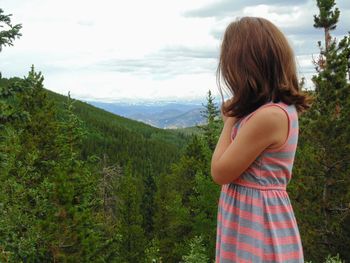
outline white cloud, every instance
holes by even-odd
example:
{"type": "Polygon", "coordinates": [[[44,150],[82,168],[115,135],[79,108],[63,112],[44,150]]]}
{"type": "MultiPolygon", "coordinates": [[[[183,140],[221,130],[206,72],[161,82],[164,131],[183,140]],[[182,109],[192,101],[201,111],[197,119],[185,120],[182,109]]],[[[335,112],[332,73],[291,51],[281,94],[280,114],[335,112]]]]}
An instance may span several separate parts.
{"type": "MultiPolygon", "coordinates": [[[[31,64],[35,64],[37,70],[42,71],[45,77],[45,82],[48,88],[58,92],[65,93],[69,90],[77,96],[93,98],[108,98],[113,99],[142,97],[149,98],[168,97],[176,95],[184,98],[202,95],[198,92],[198,87],[207,86],[208,78],[213,80],[212,74],[201,72],[201,66],[205,67],[198,57],[192,61],[188,58],[186,64],[180,65],[183,60],[175,61],[179,56],[186,56],[186,51],[182,54],[174,52],[169,56],[171,49],[178,46],[182,49],[197,50],[215,48],[217,41],[208,33],[208,29],[213,25],[213,19],[184,18],[182,14],[187,8],[197,8],[198,4],[185,1],[163,1],[159,0],[145,1],[114,1],[110,0],[96,1],[77,0],[73,1],[66,0],[60,1],[47,0],[21,1],[6,0],[2,5],[6,13],[13,13],[13,21],[23,23],[22,38],[16,41],[14,47],[4,49],[0,66],[7,69],[3,71],[5,76],[18,75],[25,75],[31,64]],[[140,69],[121,72],[112,68],[100,67],[107,61],[115,61],[117,69],[125,66],[126,62],[138,61],[143,63],[145,69],[157,66],[166,73],[167,80],[153,74],[152,70],[146,70],[144,74],[140,74],[140,69]],[[183,92],[178,94],[179,86],[183,92]],[[201,78],[197,77],[198,73],[202,74],[201,78]],[[158,54],[157,61],[153,58],[158,54]],[[197,70],[196,74],[192,73],[197,70]]],[[[155,74],[160,73],[156,69],[155,74]]]]}
{"type": "Polygon", "coordinates": [[[45,83],[48,88],[67,95],[70,90],[72,97],[78,97],[87,100],[99,100],[111,102],[116,101],[121,101],[130,99],[140,101],[144,99],[147,100],[155,99],[160,100],[179,100],[184,99],[189,100],[204,99],[209,89],[217,97],[218,91],[215,85],[215,79],[211,74],[203,73],[191,75],[179,75],[169,79],[155,80],[145,76],[137,78],[125,73],[115,74],[112,72],[94,72],[94,74],[89,74],[86,72],[77,72],[73,75],[61,74],[51,74],[45,79],[45,83]],[[59,81],[60,85],[56,85],[59,81]]]}
{"type": "MultiPolygon", "coordinates": [[[[281,0],[273,0],[270,5],[264,4],[260,1],[250,0],[248,6],[244,6],[245,1],[236,1],[240,7],[228,16],[222,12],[229,2],[225,0],[222,5],[217,5],[218,1],[210,0],[195,1],[181,0],[174,1],[152,0],[145,1],[135,0],[122,1],[118,0],[60,0],[2,0],[2,8],[5,13],[12,13],[14,22],[23,24],[22,37],[15,41],[15,47],[5,47],[1,55],[0,66],[4,76],[24,76],[33,64],[44,74],[47,88],[65,94],[70,90],[73,97],[105,100],[185,98],[205,97],[209,88],[216,94],[215,71],[220,42],[220,37],[226,25],[237,16],[250,15],[266,17],[279,26],[286,33],[298,56],[299,71],[310,78],[312,74],[311,59],[313,54],[318,52],[316,44],[317,40],[322,38],[322,33],[312,28],[313,16],[316,9],[314,2],[299,0],[294,6],[281,0]],[[187,15],[190,10],[202,10],[204,15],[195,16],[187,15]],[[213,11],[217,12],[218,16],[210,14],[211,9],[205,8],[216,5],[213,11]],[[309,32],[317,32],[319,37],[310,36],[309,32]]],[[[347,14],[350,10],[344,10],[343,14],[347,14]]]]}

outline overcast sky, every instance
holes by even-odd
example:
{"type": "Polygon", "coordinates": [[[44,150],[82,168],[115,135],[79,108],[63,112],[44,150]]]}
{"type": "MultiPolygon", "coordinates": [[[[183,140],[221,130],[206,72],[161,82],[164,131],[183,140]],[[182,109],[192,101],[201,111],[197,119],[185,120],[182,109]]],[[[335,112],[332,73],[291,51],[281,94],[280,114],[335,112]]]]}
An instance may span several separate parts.
{"type": "MultiPolygon", "coordinates": [[[[72,97],[87,100],[111,101],[142,100],[184,100],[203,99],[209,89],[219,97],[215,77],[215,72],[218,60],[220,44],[225,27],[235,18],[245,16],[260,16],[268,19],[277,25],[287,36],[297,56],[299,77],[306,76],[308,88],[312,86],[310,78],[315,73],[311,58],[318,55],[317,40],[323,40],[323,30],[313,28],[313,14],[317,13],[315,0],[272,0],[268,1],[250,0],[146,0],[98,0],[0,0],[0,6],[6,14],[13,13],[13,23],[23,23],[22,37],[15,41],[14,47],[5,47],[0,54],[0,68],[4,77],[18,76],[22,77],[27,74],[32,64],[44,75],[46,88],[65,95],[70,91],[72,97]]],[[[337,29],[333,34],[340,37],[350,31],[350,0],[337,0],[337,5],[341,11],[340,21],[337,29]]]]}

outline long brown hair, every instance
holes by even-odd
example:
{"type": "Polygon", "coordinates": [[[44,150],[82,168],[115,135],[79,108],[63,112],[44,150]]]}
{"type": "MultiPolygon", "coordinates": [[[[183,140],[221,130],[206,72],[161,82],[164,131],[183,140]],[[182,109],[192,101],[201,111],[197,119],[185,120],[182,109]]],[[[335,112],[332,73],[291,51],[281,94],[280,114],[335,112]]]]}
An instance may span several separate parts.
{"type": "Polygon", "coordinates": [[[270,101],[277,102],[281,101],[289,105],[294,104],[298,112],[302,112],[308,109],[312,100],[307,94],[301,91],[298,80],[294,53],[283,33],[272,23],[266,19],[257,17],[244,17],[229,24],[225,31],[221,47],[219,62],[217,70],[217,80],[222,99],[224,100],[220,83],[221,77],[233,96],[229,103],[222,107],[224,115],[240,118],[250,113],[262,105],[270,101]]]}

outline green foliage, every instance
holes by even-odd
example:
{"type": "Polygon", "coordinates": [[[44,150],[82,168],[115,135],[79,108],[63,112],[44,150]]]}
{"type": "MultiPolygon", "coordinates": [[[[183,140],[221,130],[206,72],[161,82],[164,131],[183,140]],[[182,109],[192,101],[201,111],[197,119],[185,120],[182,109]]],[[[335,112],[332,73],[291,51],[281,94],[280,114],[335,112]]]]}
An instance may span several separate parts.
{"type": "Polygon", "coordinates": [[[327,257],[325,263],[343,263],[343,262],[339,256],[339,254],[337,254],[337,255],[333,257],[329,255],[327,257]]]}
{"type": "Polygon", "coordinates": [[[58,118],[54,103],[47,98],[47,94],[43,87],[43,78],[41,73],[36,73],[33,66],[27,77],[14,83],[21,87],[15,90],[8,86],[12,94],[3,100],[3,106],[7,103],[21,115],[28,116],[24,119],[13,118],[3,118],[1,134],[1,171],[0,176],[1,186],[0,238],[1,256],[9,262],[69,262],[92,261],[106,257],[108,253],[100,254],[103,249],[118,239],[118,235],[108,233],[109,228],[103,222],[100,213],[97,183],[97,157],[91,156],[85,161],[80,158],[81,143],[85,132],[80,121],[73,112],[73,107],[69,97],[62,115],[58,118]]]}
{"type": "Polygon", "coordinates": [[[190,247],[190,253],[187,255],[183,256],[183,262],[186,263],[205,263],[209,262],[209,259],[206,252],[205,248],[202,243],[203,241],[202,237],[200,236],[195,236],[191,241],[189,245],[190,247]]]}
{"type": "MultiPolygon", "coordinates": [[[[339,254],[338,254],[335,256],[328,255],[324,262],[325,263],[345,263],[345,261],[342,261],[340,257],[339,258],[339,254]]],[[[305,263],[312,263],[312,261],[308,261],[305,263]]]]}
{"type": "MultiPolygon", "coordinates": [[[[8,114],[11,118],[3,118],[3,126],[5,131],[2,135],[4,139],[5,145],[3,154],[8,156],[3,163],[4,173],[1,173],[1,189],[3,210],[2,208],[0,216],[1,234],[1,245],[8,253],[10,262],[23,260],[44,259],[48,257],[42,251],[42,247],[49,242],[50,238],[48,234],[44,234],[44,226],[43,222],[50,214],[52,206],[50,202],[50,195],[54,185],[48,178],[41,173],[44,166],[54,169],[54,162],[49,163],[50,160],[41,159],[44,148],[49,149],[55,145],[55,142],[48,140],[49,136],[43,132],[46,127],[57,127],[57,123],[51,120],[45,119],[38,108],[42,107],[46,109],[49,117],[53,110],[46,101],[42,101],[40,106],[35,106],[35,102],[36,98],[29,95],[35,93],[39,97],[43,96],[41,87],[42,81],[40,74],[35,74],[33,67],[27,78],[23,81],[14,83],[21,88],[15,89],[10,86],[7,90],[12,91],[6,94],[11,94],[10,99],[2,101],[4,106],[8,103],[7,108],[15,108],[19,115],[8,114]],[[29,117],[21,121],[16,116],[25,115],[29,117]],[[40,131],[40,132],[33,137],[33,133],[40,131]],[[48,143],[45,147],[42,142],[48,143]],[[6,151],[6,148],[14,152],[6,151]],[[26,103],[22,103],[26,99],[26,103]]],[[[52,134],[56,133],[54,128],[52,134]]]]}
{"type": "Polygon", "coordinates": [[[144,230],[142,227],[141,203],[142,193],[142,184],[140,178],[132,175],[130,164],[128,164],[124,171],[124,173],[120,178],[120,183],[118,189],[118,195],[119,201],[117,205],[117,215],[120,225],[120,233],[122,237],[120,245],[120,253],[119,262],[141,262],[144,257],[144,249],[146,246],[146,242],[144,230]]]}
{"type": "Polygon", "coordinates": [[[21,85],[19,83],[18,79],[12,79],[11,82],[4,81],[4,79],[0,79],[0,174],[7,175],[9,171],[13,166],[16,159],[16,154],[19,152],[18,143],[20,131],[16,131],[13,125],[6,125],[10,123],[21,122],[26,122],[29,117],[28,113],[16,106],[16,102],[18,101],[16,94],[22,89],[21,85]]]}
{"type": "MultiPolygon", "coordinates": [[[[348,249],[350,247],[349,228],[345,227],[349,221],[350,186],[350,159],[349,155],[350,145],[350,125],[349,121],[350,111],[350,85],[346,78],[349,71],[348,59],[350,55],[350,37],[346,36],[338,42],[329,35],[325,41],[326,49],[321,48],[320,56],[316,64],[317,75],[313,77],[315,88],[314,95],[315,99],[310,110],[300,117],[300,139],[294,167],[294,179],[291,184],[290,189],[302,237],[305,255],[309,259],[319,262],[329,254],[339,253],[346,261],[350,260],[348,249]]],[[[335,28],[339,15],[339,9],[334,9],[334,1],[318,1],[320,15],[315,18],[315,26],[324,28],[326,37],[330,30],[335,28]]]]}
{"type": "Polygon", "coordinates": [[[4,124],[10,122],[19,121],[19,122],[27,120],[28,116],[27,112],[22,111],[16,106],[18,102],[17,94],[22,91],[23,88],[21,84],[21,79],[17,78],[13,78],[9,80],[0,78],[0,127],[4,127],[4,124]]]}
{"type": "MultiPolygon", "coordinates": [[[[192,261],[196,257],[198,248],[197,242],[193,251],[191,251],[189,244],[195,237],[200,236],[204,244],[201,256],[213,260],[215,256],[217,202],[219,197],[220,187],[212,182],[210,174],[210,162],[212,151],[209,144],[212,139],[218,136],[219,130],[216,128],[205,128],[207,134],[199,135],[193,135],[190,141],[186,147],[180,159],[172,165],[170,174],[161,174],[156,181],[157,190],[155,198],[155,209],[154,222],[157,227],[154,232],[159,242],[160,254],[165,262],[178,262],[182,260],[184,255],[188,255],[187,259],[192,261]]],[[[214,114],[218,111],[212,103],[210,92],[208,98],[206,109],[213,107],[210,114],[207,115],[207,126],[212,125],[215,120],[214,114]]]]}
{"type": "Polygon", "coordinates": [[[143,171],[142,176],[142,180],[143,190],[144,188],[141,204],[142,209],[141,211],[143,219],[142,228],[145,232],[148,237],[148,239],[151,239],[154,228],[153,215],[154,217],[154,206],[155,208],[154,199],[156,187],[155,178],[156,171],[154,170],[151,162],[150,161],[143,171]]]}
{"type": "Polygon", "coordinates": [[[118,117],[68,97],[59,96],[59,99],[43,88],[43,76],[32,68],[27,77],[23,79],[1,79],[1,106],[9,110],[3,112],[1,138],[1,181],[3,212],[0,218],[2,242],[0,248],[5,259],[14,262],[22,260],[55,261],[73,262],[79,258],[86,261],[129,262],[129,258],[139,261],[144,259],[147,240],[152,240],[154,233],[154,195],[156,191],[155,179],[161,171],[167,171],[169,163],[181,154],[177,145],[187,138],[173,132],[171,136],[166,135],[167,131],[162,131],[156,140],[147,130],[158,132],[158,129],[126,119],[120,122],[118,117]],[[97,146],[94,150],[88,149],[90,142],[97,146]],[[95,134],[100,137],[102,141],[94,141],[95,134]],[[117,146],[105,149],[108,144],[117,146]],[[4,238],[12,235],[11,240],[4,238]],[[108,152],[113,158],[108,159],[108,152]],[[86,119],[83,122],[79,115],[86,119]],[[117,163],[115,155],[119,158],[117,163]]]}
{"type": "Polygon", "coordinates": [[[327,28],[331,30],[335,29],[338,21],[339,20],[340,12],[338,8],[333,9],[335,5],[336,5],[335,0],[317,0],[317,6],[319,10],[319,15],[314,15],[314,27],[319,28],[327,28]]]}
{"type": "Polygon", "coordinates": [[[5,46],[12,46],[15,39],[20,37],[21,35],[20,30],[23,26],[20,24],[13,25],[11,21],[11,14],[7,15],[6,16],[1,8],[0,9],[0,28],[5,28],[5,30],[1,30],[0,33],[0,52],[2,51],[2,47],[5,46]]]}
{"type": "Polygon", "coordinates": [[[202,129],[197,127],[198,126],[194,126],[192,127],[180,128],[174,129],[174,131],[181,133],[188,136],[195,135],[203,134],[203,130],[202,129]]]}
{"type": "Polygon", "coordinates": [[[145,252],[145,258],[144,263],[158,263],[162,262],[162,258],[160,255],[159,244],[159,240],[155,239],[152,239],[148,246],[146,247],[145,252]]]}
{"type": "Polygon", "coordinates": [[[204,106],[204,110],[201,111],[202,115],[205,119],[207,124],[202,126],[195,126],[198,128],[202,130],[203,130],[205,140],[207,141],[209,147],[213,152],[214,150],[219,137],[220,132],[219,131],[222,125],[221,118],[220,120],[219,112],[220,112],[214,101],[214,96],[213,98],[210,89],[208,92],[207,101],[206,105],[202,105],[204,106]]]}
{"type": "Polygon", "coordinates": [[[203,174],[202,170],[196,174],[195,179],[194,194],[190,197],[190,201],[193,213],[193,231],[195,235],[200,235],[204,242],[204,246],[207,252],[207,256],[213,260],[215,256],[216,234],[217,214],[217,208],[218,200],[220,193],[220,187],[214,183],[209,173],[203,174]]]}
{"type": "MultiPolygon", "coordinates": [[[[180,155],[180,151],[188,141],[188,137],[178,132],[159,129],[140,122],[135,121],[122,117],[92,106],[86,103],[76,100],[74,112],[84,123],[84,127],[87,131],[87,135],[83,142],[82,149],[82,157],[85,158],[92,153],[102,158],[105,153],[108,157],[108,165],[119,164],[124,167],[130,159],[133,172],[140,174],[149,169],[151,163],[152,169],[158,173],[167,171],[169,165],[178,159],[180,155]]],[[[64,106],[65,96],[48,91],[48,95],[57,103],[59,113],[64,106]]]]}
{"type": "MultiPolygon", "coordinates": [[[[314,27],[317,28],[322,28],[324,29],[325,37],[325,47],[326,51],[328,51],[330,47],[331,38],[330,31],[335,29],[337,23],[339,19],[340,13],[339,9],[337,8],[334,9],[335,5],[335,0],[317,0],[317,6],[319,10],[319,15],[314,15],[314,27]]],[[[319,40],[318,44],[321,49],[321,43],[319,40]]]]}

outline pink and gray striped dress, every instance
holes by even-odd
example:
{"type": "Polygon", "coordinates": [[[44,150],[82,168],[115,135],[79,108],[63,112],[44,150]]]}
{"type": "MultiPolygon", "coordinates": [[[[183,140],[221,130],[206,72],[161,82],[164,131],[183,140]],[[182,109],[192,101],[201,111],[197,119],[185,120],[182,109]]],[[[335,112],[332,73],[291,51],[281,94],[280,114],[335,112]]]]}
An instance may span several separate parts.
{"type": "Polygon", "coordinates": [[[277,149],[265,149],[247,169],[234,181],[228,184],[222,185],[218,206],[216,248],[216,263],[240,263],[251,262],[256,263],[289,262],[304,262],[302,245],[296,219],[293,210],[286,188],[291,178],[294,160],[298,139],[298,115],[294,104],[288,105],[281,101],[277,103],[269,102],[261,106],[253,112],[237,121],[232,130],[231,142],[241,126],[257,111],[265,107],[272,106],[280,107],[287,113],[289,121],[289,129],[288,136],[284,144],[277,149]]]}

